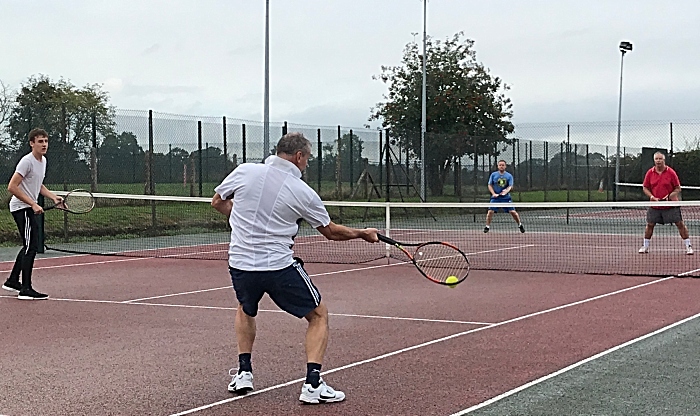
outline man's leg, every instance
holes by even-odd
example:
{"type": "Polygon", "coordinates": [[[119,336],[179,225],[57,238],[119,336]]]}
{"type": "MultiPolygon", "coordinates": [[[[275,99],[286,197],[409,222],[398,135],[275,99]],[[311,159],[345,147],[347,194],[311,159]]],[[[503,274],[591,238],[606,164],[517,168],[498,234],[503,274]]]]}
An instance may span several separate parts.
{"type": "Polygon", "coordinates": [[[252,349],[256,334],[256,323],[255,318],[248,315],[244,312],[240,303],[237,309],[234,325],[237,339],[237,346],[239,355],[242,354],[252,354],[252,349]]]}
{"type": "Polygon", "coordinates": [[[654,226],[655,228],[655,223],[651,222],[647,222],[645,229],[643,245],[639,250],[640,255],[641,254],[645,254],[649,252],[650,240],[653,234],[654,226]]]}
{"type": "Polygon", "coordinates": [[[328,312],[324,303],[320,302],[316,308],[305,316],[308,322],[306,338],[307,370],[307,375],[299,400],[305,403],[311,404],[339,402],[345,399],[345,394],[341,391],[337,391],[323,382],[320,376],[321,366],[328,342],[329,329],[328,328],[328,312]]]}
{"type": "Polygon", "coordinates": [[[524,226],[522,225],[519,214],[518,215],[517,211],[514,209],[510,211],[510,213],[513,218],[518,226],[518,227],[522,234],[523,233],[525,232],[524,226]]]}
{"type": "Polygon", "coordinates": [[[495,211],[490,209],[487,211],[486,224],[484,229],[484,233],[485,233],[489,232],[491,223],[495,212],[495,211]]]}
{"type": "Polygon", "coordinates": [[[689,231],[687,227],[682,220],[675,223],[679,231],[679,233],[684,242],[686,249],[686,254],[690,255],[694,254],[689,236],[689,231]]]}
{"type": "Polygon", "coordinates": [[[261,279],[259,274],[229,268],[236,297],[239,303],[234,322],[234,327],[236,335],[238,355],[238,369],[232,369],[228,372],[232,379],[228,386],[229,392],[244,393],[253,389],[253,379],[251,357],[253,345],[256,335],[256,317],[258,309],[258,304],[264,293],[264,289],[260,284],[261,279]]]}
{"type": "Polygon", "coordinates": [[[328,312],[325,305],[322,301],[315,309],[305,316],[308,322],[308,326],[306,336],[306,348],[307,362],[322,364],[324,355],[327,347],[329,334],[328,325],[328,312]]]}
{"type": "Polygon", "coordinates": [[[22,247],[18,253],[9,277],[3,285],[4,289],[17,292],[21,289],[20,278],[24,256],[24,255],[27,250],[28,241],[25,237],[25,216],[20,213],[16,215],[12,213],[15,222],[22,242],[22,247]]]}

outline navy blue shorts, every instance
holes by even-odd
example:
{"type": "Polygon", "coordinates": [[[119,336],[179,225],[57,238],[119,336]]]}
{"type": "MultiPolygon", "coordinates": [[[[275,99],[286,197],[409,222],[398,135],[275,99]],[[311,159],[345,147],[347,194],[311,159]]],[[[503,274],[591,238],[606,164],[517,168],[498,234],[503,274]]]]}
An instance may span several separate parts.
{"type": "MultiPolygon", "coordinates": [[[[508,212],[515,211],[515,207],[511,206],[497,207],[492,206],[488,209],[495,212],[499,212],[499,210],[503,210],[503,212],[508,212]]],[[[497,198],[493,198],[493,197],[490,199],[490,203],[512,203],[512,198],[509,196],[506,198],[501,197],[497,198]]]]}
{"type": "Polygon", "coordinates": [[[266,292],[274,303],[282,310],[298,318],[304,317],[318,306],[321,300],[321,295],[302,266],[296,261],[291,265],[281,270],[271,271],[244,271],[229,267],[230,274],[237,299],[246,314],[252,317],[256,316],[258,311],[258,304],[266,292]]]}

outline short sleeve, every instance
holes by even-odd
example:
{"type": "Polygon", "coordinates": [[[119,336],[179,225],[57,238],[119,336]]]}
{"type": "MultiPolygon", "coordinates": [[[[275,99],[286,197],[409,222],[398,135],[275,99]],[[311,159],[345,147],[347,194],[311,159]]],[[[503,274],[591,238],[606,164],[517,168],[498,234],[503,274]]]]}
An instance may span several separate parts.
{"type": "Polygon", "coordinates": [[[240,172],[242,165],[232,171],[214,190],[222,199],[226,200],[231,198],[235,190],[239,183],[242,176],[240,172]]]}
{"type": "Polygon", "coordinates": [[[651,169],[647,171],[644,177],[643,183],[643,187],[649,189],[650,189],[651,185],[651,180],[650,175],[651,169]]]}
{"type": "Polygon", "coordinates": [[[30,161],[26,158],[22,158],[19,162],[16,167],[15,172],[20,174],[23,178],[26,178],[31,171],[31,165],[30,161]]]}
{"type": "Polygon", "coordinates": [[[680,185],[680,181],[678,176],[675,170],[671,169],[672,177],[672,184],[674,187],[679,187],[680,185]]]}
{"type": "Polygon", "coordinates": [[[494,179],[494,173],[496,172],[492,173],[489,177],[488,183],[486,184],[490,185],[494,185],[495,184],[494,179]]]}
{"type": "Polygon", "coordinates": [[[303,218],[314,228],[329,226],[331,220],[325,207],[320,197],[311,188],[309,191],[310,200],[306,207],[306,208],[303,218]]]}
{"type": "Polygon", "coordinates": [[[512,187],[514,183],[514,179],[512,174],[508,173],[508,186],[512,187]]]}

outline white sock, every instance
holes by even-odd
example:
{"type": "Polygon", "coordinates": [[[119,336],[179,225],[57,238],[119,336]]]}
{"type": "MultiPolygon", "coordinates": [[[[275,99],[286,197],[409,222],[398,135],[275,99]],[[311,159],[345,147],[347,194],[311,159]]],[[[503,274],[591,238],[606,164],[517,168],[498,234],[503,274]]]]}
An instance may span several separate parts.
{"type": "Polygon", "coordinates": [[[486,225],[485,228],[490,228],[490,225],[486,225]]]}
{"type": "Polygon", "coordinates": [[[650,243],[650,239],[645,238],[644,241],[643,246],[645,247],[649,247],[650,243]]]}
{"type": "Polygon", "coordinates": [[[684,240],[686,247],[690,247],[691,246],[691,242],[689,238],[684,240]]]}

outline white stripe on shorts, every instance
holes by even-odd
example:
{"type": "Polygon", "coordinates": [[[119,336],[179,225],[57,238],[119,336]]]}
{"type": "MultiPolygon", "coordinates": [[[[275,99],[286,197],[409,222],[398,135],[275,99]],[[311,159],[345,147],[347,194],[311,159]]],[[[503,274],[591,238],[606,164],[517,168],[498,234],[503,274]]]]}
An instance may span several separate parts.
{"type": "Polygon", "coordinates": [[[294,262],[293,264],[297,271],[304,280],[308,288],[314,299],[316,307],[318,306],[320,301],[320,295],[311,282],[311,280],[303,268],[298,262],[294,262]]]}

